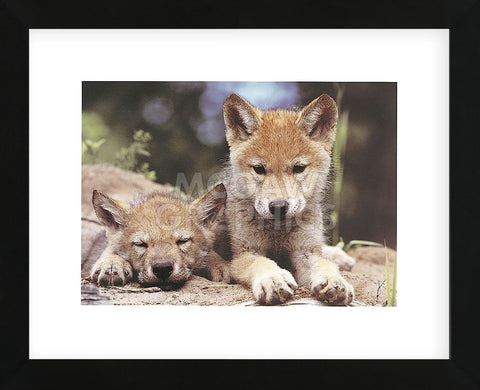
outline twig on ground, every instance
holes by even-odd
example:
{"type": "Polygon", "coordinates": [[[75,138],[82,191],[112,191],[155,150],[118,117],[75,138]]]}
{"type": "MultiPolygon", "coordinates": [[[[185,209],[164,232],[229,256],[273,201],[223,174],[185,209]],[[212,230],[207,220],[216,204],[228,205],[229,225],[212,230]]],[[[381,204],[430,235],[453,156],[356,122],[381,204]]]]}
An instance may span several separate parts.
{"type": "Polygon", "coordinates": [[[377,282],[378,286],[376,296],[376,301],[378,304],[378,301],[380,289],[383,285],[385,282],[385,280],[384,280],[380,283],[379,279],[377,282]]]}

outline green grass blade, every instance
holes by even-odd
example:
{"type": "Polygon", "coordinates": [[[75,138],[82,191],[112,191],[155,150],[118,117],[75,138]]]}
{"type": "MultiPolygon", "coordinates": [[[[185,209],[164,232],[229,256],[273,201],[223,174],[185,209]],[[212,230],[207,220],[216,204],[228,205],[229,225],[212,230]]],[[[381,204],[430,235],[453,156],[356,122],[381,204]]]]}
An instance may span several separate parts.
{"type": "Polygon", "coordinates": [[[362,240],[351,240],[345,247],[345,252],[346,252],[354,246],[358,245],[361,246],[376,246],[381,247],[384,245],[375,242],[362,240]]]}
{"type": "Polygon", "coordinates": [[[343,249],[345,245],[345,244],[342,237],[340,237],[339,241],[336,245],[336,247],[341,248],[339,249],[343,249]]]}
{"type": "Polygon", "coordinates": [[[386,280],[387,286],[386,284],[387,294],[387,306],[392,306],[391,304],[390,289],[390,285],[389,266],[388,255],[386,243],[384,245],[385,249],[386,261],[386,280]]]}
{"type": "Polygon", "coordinates": [[[393,297],[392,302],[393,306],[396,306],[396,289],[397,271],[397,255],[395,254],[394,266],[393,285],[393,289],[392,293],[393,297]]]}
{"type": "Polygon", "coordinates": [[[345,89],[345,84],[340,83],[336,83],[335,87],[337,91],[336,96],[337,107],[339,114],[337,124],[336,137],[333,149],[333,162],[335,178],[334,182],[333,191],[334,213],[332,213],[332,222],[334,223],[333,234],[333,242],[338,241],[339,235],[339,223],[338,214],[340,211],[340,196],[342,191],[343,177],[343,158],[345,153],[348,134],[348,112],[342,109],[342,99],[345,89]]]}

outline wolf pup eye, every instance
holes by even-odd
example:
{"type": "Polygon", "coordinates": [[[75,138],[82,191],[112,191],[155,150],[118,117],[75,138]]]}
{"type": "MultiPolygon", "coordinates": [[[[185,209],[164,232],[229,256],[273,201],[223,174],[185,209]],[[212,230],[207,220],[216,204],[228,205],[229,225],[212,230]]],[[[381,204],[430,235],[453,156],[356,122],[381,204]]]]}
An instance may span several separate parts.
{"type": "Polygon", "coordinates": [[[140,247],[147,248],[148,246],[148,244],[144,242],[138,241],[140,242],[133,242],[134,245],[140,247]]]}
{"type": "Polygon", "coordinates": [[[265,168],[261,165],[256,165],[254,166],[253,167],[253,168],[255,172],[256,173],[260,175],[262,175],[266,174],[266,172],[265,168]]]}
{"type": "Polygon", "coordinates": [[[304,172],[304,171],[306,167],[305,165],[295,165],[293,168],[293,173],[300,173],[304,172]]]}
{"type": "Polygon", "coordinates": [[[189,239],[191,238],[181,238],[183,239],[178,239],[176,242],[177,245],[181,245],[186,243],[191,240],[189,239]]]}

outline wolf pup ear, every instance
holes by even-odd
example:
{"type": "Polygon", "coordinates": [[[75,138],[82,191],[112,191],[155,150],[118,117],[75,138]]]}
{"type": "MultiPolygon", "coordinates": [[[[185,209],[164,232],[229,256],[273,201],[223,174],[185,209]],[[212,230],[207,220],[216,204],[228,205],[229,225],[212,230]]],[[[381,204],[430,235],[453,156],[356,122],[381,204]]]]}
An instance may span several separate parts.
{"type": "Polygon", "coordinates": [[[113,230],[117,230],[123,225],[125,221],[125,217],[128,207],[120,202],[118,202],[97,190],[93,191],[92,201],[95,212],[101,224],[107,228],[113,230]]]}
{"type": "Polygon", "coordinates": [[[258,110],[247,101],[238,95],[233,93],[226,98],[223,105],[223,112],[226,129],[227,140],[229,144],[237,139],[242,141],[247,140],[260,125],[260,121],[257,114],[258,110]]]}
{"type": "Polygon", "coordinates": [[[192,206],[194,207],[196,214],[201,225],[206,226],[210,226],[216,222],[218,222],[218,217],[224,209],[226,203],[227,193],[224,185],[220,183],[193,202],[192,206]]]}
{"type": "Polygon", "coordinates": [[[333,146],[338,116],[338,112],[336,103],[333,98],[323,93],[321,96],[314,100],[301,111],[297,120],[297,124],[313,139],[325,143],[330,147],[333,146]]]}

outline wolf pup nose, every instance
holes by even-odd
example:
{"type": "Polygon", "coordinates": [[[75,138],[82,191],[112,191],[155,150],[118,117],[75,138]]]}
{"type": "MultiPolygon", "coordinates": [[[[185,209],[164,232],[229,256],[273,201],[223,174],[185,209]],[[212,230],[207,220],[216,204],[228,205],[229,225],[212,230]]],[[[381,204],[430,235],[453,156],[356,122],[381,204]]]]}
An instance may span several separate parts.
{"type": "Polygon", "coordinates": [[[153,264],[152,269],[153,267],[153,272],[161,281],[165,281],[169,278],[172,273],[173,269],[173,266],[171,262],[167,260],[163,260],[153,264]]]}
{"type": "Polygon", "coordinates": [[[285,219],[288,210],[289,204],[286,200],[282,199],[275,199],[269,203],[269,209],[271,213],[274,217],[276,219],[285,219]]]}

